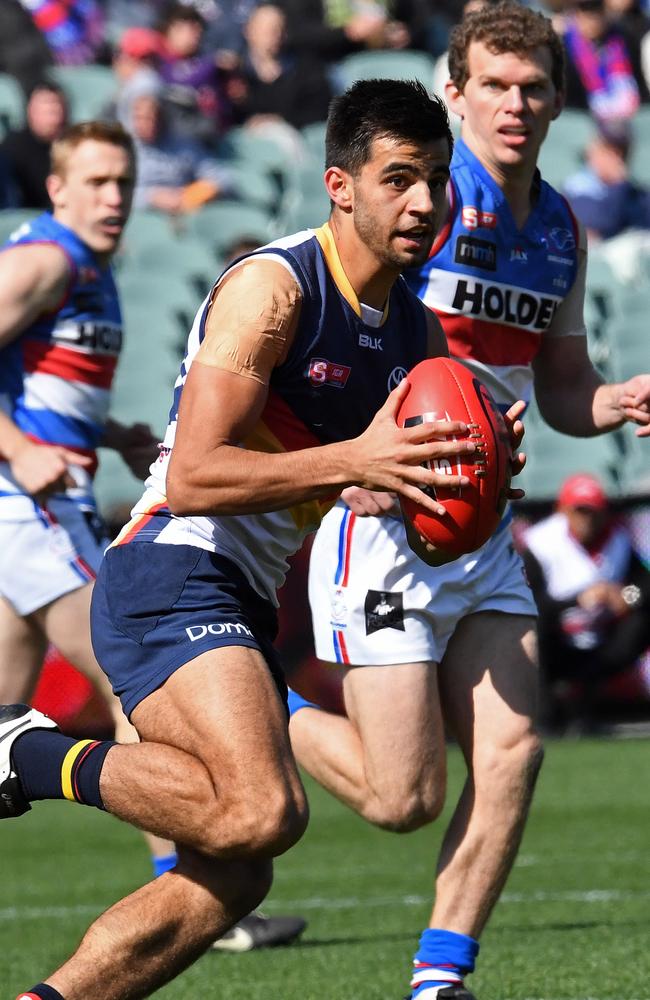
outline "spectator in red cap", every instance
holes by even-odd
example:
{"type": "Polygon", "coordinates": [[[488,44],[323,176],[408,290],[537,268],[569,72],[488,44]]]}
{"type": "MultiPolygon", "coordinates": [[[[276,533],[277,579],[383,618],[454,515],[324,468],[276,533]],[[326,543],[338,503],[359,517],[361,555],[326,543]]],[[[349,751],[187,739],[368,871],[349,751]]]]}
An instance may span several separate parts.
{"type": "Polygon", "coordinates": [[[650,572],[634,549],[628,529],[612,512],[606,493],[598,479],[588,473],[568,477],[558,493],[556,511],[526,533],[524,560],[539,611],[539,648],[542,671],[551,688],[560,680],[580,680],[584,686],[583,717],[588,718],[599,683],[614,674],[628,669],[650,645],[650,572]]]}
{"type": "Polygon", "coordinates": [[[118,84],[118,88],[115,99],[106,111],[107,117],[115,118],[127,128],[131,105],[140,96],[157,97],[162,93],[163,85],[158,70],[164,50],[164,42],[160,33],[152,28],[144,27],[132,27],[126,29],[121,36],[113,57],[113,68],[118,84]]]}

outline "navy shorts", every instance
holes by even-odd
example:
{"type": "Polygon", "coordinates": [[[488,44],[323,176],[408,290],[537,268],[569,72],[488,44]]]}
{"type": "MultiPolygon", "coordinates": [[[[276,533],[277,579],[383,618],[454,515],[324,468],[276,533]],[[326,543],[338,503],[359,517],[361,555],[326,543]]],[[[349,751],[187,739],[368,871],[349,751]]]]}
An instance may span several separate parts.
{"type": "Polygon", "coordinates": [[[95,654],[128,716],[141,701],[164,683],[169,676],[182,666],[207,650],[236,645],[258,649],[265,658],[281,696],[286,701],[287,690],[279,660],[272,644],[277,634],[276,607],[256,593],[236,565],[227,558],[194,546],[159,543],[131,542],[108,550],[101,565],[93,593],[91,612],[92,641],[95,654]]]}

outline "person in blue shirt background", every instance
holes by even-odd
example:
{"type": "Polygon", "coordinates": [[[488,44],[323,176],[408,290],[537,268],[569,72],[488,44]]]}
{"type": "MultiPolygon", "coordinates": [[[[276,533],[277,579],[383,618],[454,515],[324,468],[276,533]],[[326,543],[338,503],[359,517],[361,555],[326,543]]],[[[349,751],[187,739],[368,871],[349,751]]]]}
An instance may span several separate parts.
{"type": "Polygon", "coordinates": [[[613,123],[602,123],[585,150],[585,166],[567,179],[563,190],[577,217],[587,230],[588,239],[592,241],[611,238],[628,229],[650,229],[650,191],[630,179],[628,164],[632,142],[632,133],[629,125],[623,122],[613,123]]]}

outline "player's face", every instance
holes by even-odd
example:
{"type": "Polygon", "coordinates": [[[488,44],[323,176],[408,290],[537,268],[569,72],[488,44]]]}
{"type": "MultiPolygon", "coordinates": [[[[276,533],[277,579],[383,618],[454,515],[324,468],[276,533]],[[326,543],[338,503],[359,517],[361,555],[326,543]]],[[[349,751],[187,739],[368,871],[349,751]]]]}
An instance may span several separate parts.
{"type": "Polygon", "coordinates": [[[359,238],[383,266],[398,270],[423,264],[427,260],[443,214],[449,170],[449,147],[446,139],[438,139],[423,145],[387,138],[377,138],[373,142],[370,158],[352,181],[354,224],[359,238]]]}
{"type": "Polygon", "coordinates": [[[75,232],[96,253],[103,257],[110,257],[117,247],[130,212],[135,178],[134,165],[126,150],[119,146],[106,142],[89,139],[82,142],[70,155],[63,176],[53,175],[49,178],[48,187],[56,218],[75,232]]]}
{"type": "Polygon", "coordinates": [[[561,112],[562,96],[556,89],[551,78],[552,58],[550,50],[544,46],[525,54],[509,52],[493,53],[481,42],[473,41],[468,48],[469,77],[461,94],[450,82],[447,87],[447,98],[453,110],[463,118],[462,135],[472,150],[496,179],[521,171],[529,173],[535,168],[540,147],[547,133],[550,123],[561,112]]]}

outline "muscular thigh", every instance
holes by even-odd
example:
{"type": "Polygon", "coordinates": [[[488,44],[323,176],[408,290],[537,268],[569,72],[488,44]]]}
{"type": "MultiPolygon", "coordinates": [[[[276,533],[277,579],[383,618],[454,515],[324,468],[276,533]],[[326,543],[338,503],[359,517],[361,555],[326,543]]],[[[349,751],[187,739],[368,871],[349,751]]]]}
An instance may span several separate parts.
{"type": "Polygon", "coordinates": [[[346,710],[362,741],[366,774],[370,783],[379,792],[400,789],[404,792],[439,786],[444,774],[444,735],[438,688],[437,666],[433,661],[407,664],[356,667],[349,670],[343,684],[346,710]]]}
{"type": "Polygon", "coordinates": [[[483,612],[461,619],[450,641],[440,667],[440,688],[444,714],[469,759],[484,748],[511,745],[533,730],[537,704],[538,676],[536,653],[535,619],[529,616],[494,612],[483,612]]]}
{"type": "Polygon", "coordinates": [[[162,686],[146,697],[132,712],[131,719],[142,740],[174,745],[200,759],[210,771],[220,798],[240,793],[242,785],[253,795],[262,799],[265,787],[270,792],[273,784],[296,788],[300,783],[289,743],[286,711],[266,662],[259,650],[242,646],[225,646],[204,652],[175,671],[162,686]]]}

